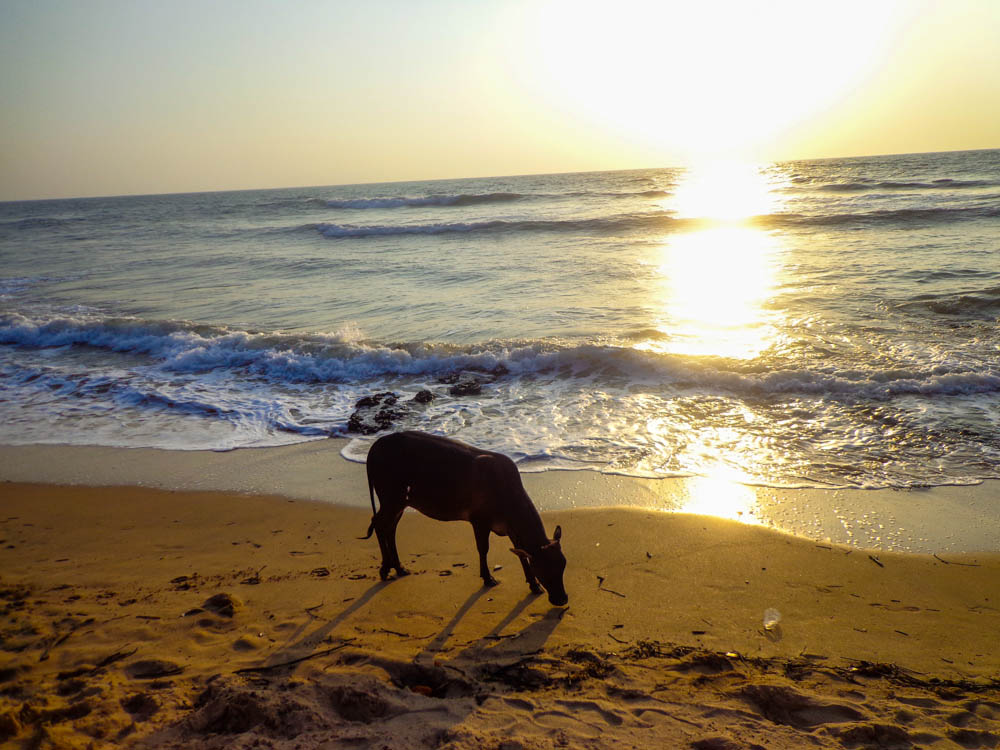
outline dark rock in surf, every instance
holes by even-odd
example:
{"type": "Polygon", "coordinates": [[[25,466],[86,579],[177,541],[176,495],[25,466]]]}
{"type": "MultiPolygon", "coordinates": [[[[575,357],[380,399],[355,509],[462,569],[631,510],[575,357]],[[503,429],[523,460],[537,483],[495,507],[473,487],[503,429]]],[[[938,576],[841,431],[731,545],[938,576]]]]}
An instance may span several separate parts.
{"type": "Polygon", "coordinates": [[[483,383],[478,377],[469,375],[467,373],[463,373],[462,377],[449,389],[449,393],[454,396],[463,396],[480,395],[483,383]]]}
{"type": "Polygon", "coordinates": [[[467,396],[481,394],[482,386],[490,384],[509,373],[508,368],[501,363],[489,370],[481,369],[464,370],[447,374],[439,378],[438,382],[452,386],[448,392],[454,396],[467,396]]]}
{"type": "Polygon", "coordinates": [[[381,406],[391,406],[398,402],[398,395],[392,392],[383,392],[361,398],[357,401],[355,406],[356,410],[381,406]]]}
{"type": "Polygon", "coordinates": [[[393,408],[398,402],[397,394],[390,392],[383,392],[364,397],[357,402],[355,411],[348,420],[347,431],[368,435],[374,434],[387,429],[396,421],[405,415],[405,411],[400,408],[393,408]]]}

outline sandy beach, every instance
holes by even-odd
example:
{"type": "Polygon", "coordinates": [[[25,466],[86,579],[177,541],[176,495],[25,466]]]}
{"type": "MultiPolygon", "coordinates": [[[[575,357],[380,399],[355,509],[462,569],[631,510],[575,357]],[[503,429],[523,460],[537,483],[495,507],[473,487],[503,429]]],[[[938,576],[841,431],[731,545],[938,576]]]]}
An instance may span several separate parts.
{"type": "Polygon", "coordinates": [[[1000,750],[1000,0],[857,2],[368,2],[252,3],[52,2],[1,2],[0,335],[0,750],[1000,750]],[[386,502],[376,510],[365,462],[386,502]]]}
{"type": "MultiPolygon", "coordinates": [[[[490,558],[501,586],[481,588],[471,527],[407,513],[399,527],[399,551],[414,575],[382,583],[378,577],[378,546],[360,539],[371,515],[365,509],[275,495],[16,483],[1,484],[0,594],[3,598],[0,733],[4,747],[293,748],[386,747],[498,748],[603,747],[779,748],[818,747],[995,747],[1000,741],[1000,556],[993,553],[907,554],[859,549],[699,515],[624,508],[589,508],[542,512],[547,528],[562,524],[569,606],[557,609],[529,592],[506,540],[493,537],[490,558]],[[782,617],[775,627],[764,629],[765,610],[774,608],[782,617]]],[[[363,466],[340,461],[326,480],[341,488],[363,486],[363,466]]],[[[559,472],[547,482],[576,480],[559,472]]]]}

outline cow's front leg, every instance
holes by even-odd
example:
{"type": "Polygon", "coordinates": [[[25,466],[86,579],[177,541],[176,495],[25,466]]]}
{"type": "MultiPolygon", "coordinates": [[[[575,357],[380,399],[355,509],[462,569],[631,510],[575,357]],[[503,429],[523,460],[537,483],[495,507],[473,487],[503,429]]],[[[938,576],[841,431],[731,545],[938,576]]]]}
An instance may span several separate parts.
{"type": "Polygon", "coordinates": [[[492,576],[487,563],[487,555],[489,547],[489,536],[491,532],[491,528],[489,524],[482,521],[472,521],[477,547],[479,553],[480,569],[480,575],[485,586],[494,586],[498,585],[498,581],[492,576]]]}
{"type": "Polygon", "coordinates": [[[543,591],[531,569],[528,561],[525,557],[519,556],[526,579],[532,594],[539,595],[543,593],[543,591]]]}

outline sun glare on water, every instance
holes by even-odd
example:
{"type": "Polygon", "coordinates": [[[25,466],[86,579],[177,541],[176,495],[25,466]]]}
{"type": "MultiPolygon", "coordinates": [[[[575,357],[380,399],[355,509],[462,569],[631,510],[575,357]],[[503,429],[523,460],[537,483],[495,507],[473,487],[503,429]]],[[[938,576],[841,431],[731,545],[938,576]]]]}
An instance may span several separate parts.
{"type": "MultiPolygon", "coordinates": [[[[681,229],[662,236],[650,261],[657,274],[649,307],[654,311],[656,335],[637,345],[642,349],[666,355],[754,359],[775,343],[778,313],[767,306],[781,277],[782,245],[779,236],[754,224],[753,217],[780,210],[779,200],[770,188],[768,172],[744,164],[716,163],[689,171],[672,196],[666,199],[663,207],[681,221],[681,229]]],[[[754,523],[760,523],[757,493],[739,482],[748,478],[731,466],[752,464],[753,443],[742,439],[738,430],[724,437],[706,426],[690,434],[690,449],[707,457],[704,476],[685,479],[680,511],[754,523]]],[[[653,434],[665,427],[654,417],[647,424],[653,434]]]]}
{"type": "Polygon", "coordinates": [[[731,222],[744,221],[752,217],[773,212],[779,205],[766,177],[756,165],[737,161],[718,160],[699,163],[688,170],[673,196],[665,200],[664,207],[675,212],[678,218],[708,220],[719,222],[731,222]]]}
{"type": "Polygon", "coordinates": [[[650,261],[658,270],[657,297],[650,304],[657,311],[654,325],[660,336],[638,344],[641,349],[666,353],[747,359],[757,356],[770,345],[775,331],[765,304],[774,291],[781,247],[776,235],[753,225],[748,219],[774,210],[777,204],[764,176],[757,168],[736,164],[714,164],[703,169],[692,169],[665,205],[679,219],[692,221],[689,228],[663,236],[656,257],[650,261]]]}

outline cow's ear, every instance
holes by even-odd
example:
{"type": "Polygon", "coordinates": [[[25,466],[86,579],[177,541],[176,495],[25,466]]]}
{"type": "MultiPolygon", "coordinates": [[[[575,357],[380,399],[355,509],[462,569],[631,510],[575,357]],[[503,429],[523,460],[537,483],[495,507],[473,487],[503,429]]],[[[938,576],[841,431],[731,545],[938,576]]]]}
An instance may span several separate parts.
{"type": "Polygon", "coordinates": [[[530,563],[531,559],[530,554],[523,550],[511,548],[511,552],[515,554],[525,562],[530,563]]]}
{"type": "Polygon", "coordinates": [[[561,538],[561,526],[557,525],[554,532],[553,541],[559,541],[561,538]]]}

